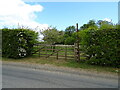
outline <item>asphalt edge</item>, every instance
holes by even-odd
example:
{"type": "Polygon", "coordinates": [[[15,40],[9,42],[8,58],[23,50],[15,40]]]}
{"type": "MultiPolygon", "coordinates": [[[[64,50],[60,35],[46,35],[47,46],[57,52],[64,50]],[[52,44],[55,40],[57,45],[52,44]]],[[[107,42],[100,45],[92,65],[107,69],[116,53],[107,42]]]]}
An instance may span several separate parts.
{"type": "Polygon", "coordinates": [[[92,72],[80,71],[74,70],[70,68],[66,68],[64,69],[61,67],[55,67],[57,66],[54,67],[50,65],[42,65],[32,64],[20,63],[16,62],[18,63],[12,62],[2,62],[2,65],[8,65],[20,67],[29,68],[41,70],[44,70],[57,72],[68,73],[72,74],[81,75],[92,77],[94,77],[98,78],[99,76],[99,78],[112,79],[117,79],[118,81],[118,75],[103,74],[98,72],[99,73],[95,72],[94,73],[92,72]]]}

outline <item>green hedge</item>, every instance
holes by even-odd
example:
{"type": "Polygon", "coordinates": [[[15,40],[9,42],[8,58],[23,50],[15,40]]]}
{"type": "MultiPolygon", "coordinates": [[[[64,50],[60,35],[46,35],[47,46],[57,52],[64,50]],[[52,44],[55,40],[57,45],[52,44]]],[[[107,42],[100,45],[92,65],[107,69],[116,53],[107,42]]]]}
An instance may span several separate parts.
{"type": "Polygon", "coordinates": [[[31,30],[27,29],[9,29],[5,28],[3,29],[2,30],[2,55],[3,57],[12,58],[20,58],[24,57],[29,56],[32,54],[34,42],[35,44],[37,41],[37,39],[38,33],[35,32],[31,30]]]}
{"type": "Polygon", "coordinates": [[[119,56],[120,50],[120,46],[119,48],[120,42],[120,29],[118,28],[113,28],[111,29],[95,30],[91,30],[81,31],[83,32],[80,34],[84,36],[81,36],[81,42],[83,46],[82,47],[84,48],[84,52],[88,55],[87,62],[87,63],[95,65],[107,66],[120,67],[120,54],[119,56]]]}

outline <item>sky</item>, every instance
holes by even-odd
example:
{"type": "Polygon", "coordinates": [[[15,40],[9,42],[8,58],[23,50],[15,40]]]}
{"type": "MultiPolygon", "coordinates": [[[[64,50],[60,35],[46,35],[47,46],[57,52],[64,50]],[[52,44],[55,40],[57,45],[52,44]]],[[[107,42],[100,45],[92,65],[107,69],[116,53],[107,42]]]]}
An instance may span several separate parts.
{"type": "Polygon", "coordinates": [[[38,17],[36,20],[37,22],[42,23],[48,23],[46,24],[51,25],[57,28],[57,29],[64,30],[65,30],[65,28],[71,25],[76,25],[74,24],[78,23],[80,27],[81,26],[86,23],[90,20],[92,20],[92,19],[96,21],[99,20],[105,20],[103,19],[107,20],[111,19],[113,23],[117,23],[118,21],[118,3],[116,2],[53,2],[45,3],[47,2],[41,3],[39,2],[38,4],[42,5],[44,8],[42,12],[41,13],[37,13],[38,17]]]}
{"type": "Polygon", "coordinates": [[[59,30],[65,30],[66,27],[74,25],[75,26],[77,22],[79,26],[79,27],[93,19],[93,20],[97,21],[98,20],[108,20],[108,21],[112,20],[113,23],[117,23],[118,21],[118,2],[38,2],[40,1],[36,2],[35,0],[30,2],[27,0],[27,2],[26,2],[22,0],[0,0],[0,28],[8,27],[9,28],[16,28],[20,26],[23,26],[31,28],[38,32],[41,30],[45,30],[46,29],[50,26],[55,27],[59,30]]]}

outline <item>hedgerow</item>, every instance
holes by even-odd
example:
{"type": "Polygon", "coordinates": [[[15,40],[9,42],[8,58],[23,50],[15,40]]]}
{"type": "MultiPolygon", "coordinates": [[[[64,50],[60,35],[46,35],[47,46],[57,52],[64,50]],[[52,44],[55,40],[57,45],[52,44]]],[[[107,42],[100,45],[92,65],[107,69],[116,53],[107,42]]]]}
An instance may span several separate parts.
{"type": "Polygon", "coordinates": [[[120,67],[120,54],[119,56],[120,50],[120,28],[116,27],[116,28],[107,29],[91,30],[84,30],[80,32],[81,38],[81,42],[79,42],[83,45],[81,46],[84,50],[84,51],[88,56],[87,61],[85,61],[89,64],[96,65],[107,66],[120,67]]]}
{"type": "Polygon", "coordinates": [[[29,56],[32,54],[34,42],[35,44],[37,41],[38,32],[37,34],[36,32],[29,29],[9,29],[5,28],[0,30],[2,30],[2,56],[4,57],[11,58],[15,58],[15,59],[24,57],[29,56]]]}

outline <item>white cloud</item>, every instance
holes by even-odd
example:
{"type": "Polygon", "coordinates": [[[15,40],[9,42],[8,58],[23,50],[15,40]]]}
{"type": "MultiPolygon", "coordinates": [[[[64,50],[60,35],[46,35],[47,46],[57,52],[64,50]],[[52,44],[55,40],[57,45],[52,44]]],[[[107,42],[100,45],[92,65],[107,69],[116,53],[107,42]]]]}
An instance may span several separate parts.
{"type": "Polygon", "coordinates": [[[105,17],[104,21],[112,22],[112,19],[106,18],[105,17]]]}
{"type": "Polygon", "coordinates": [[[41,12],[43,9],[44,8],[40,5],[33,5],[27,4],[21,0],[0,0],[0,28],[7,27],[11,28],[13,27],[17,27],[19,22],[20,27],[21,26],[25,26],[30,28],[34,28],[32,29],[36,28],[37,31],[40,29],[48,28],[48,25],[46,24],[39,24],[39,23],[35,21],[36,16],[37,17],[35,13],[36,12],[41,12]]]}

